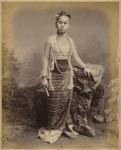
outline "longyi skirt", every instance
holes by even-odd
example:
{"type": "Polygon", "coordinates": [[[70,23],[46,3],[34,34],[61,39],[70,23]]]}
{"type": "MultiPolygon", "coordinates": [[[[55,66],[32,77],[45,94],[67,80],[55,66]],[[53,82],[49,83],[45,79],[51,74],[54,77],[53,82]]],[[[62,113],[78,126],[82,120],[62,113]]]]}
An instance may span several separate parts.
{"type": "MultiPolygon", "coordinates": [[[[46,127],[40,128],[38,132],[38,137],[42,140],[47,142],[52,143],[56,142],[66,127],[67,124],[68,126],[70,122],[71,124],[70,113],[70,108],[72,96],[72,90],[68,89],[70,77],[70,70],[66,71],[62,73],[58,70],[56,66],[55,65],[54,69],[51,74],[51,85],[53,86],[53,90],[49,90],[50,88],[48,89],[49,91],[49,95],[47,103],[48,111],[48,126],[46,127]]],[[[66,62],[62,61],[59,62],[62,63],[62,68],[64,65],[67,66],[66,62]]],[[[60,70],[63,71],[63,68],[60,70]]]]}
{"type": "Polygon", "coordinates": [[[72,90],[70,90],[68,89],[69,81],[69,73],[71,72],[67,71],[66,73],[61,73],[57,70],[56,66],[54,70],[52,73],[52,74],[51,78],[54,89],[54,91],[49,91],[48,106],[48,128],[53,129],[57,129],[62,130],[64,129],[66,124],[69,120],[70,107],[71,103],[72,94],[72,90]]]}

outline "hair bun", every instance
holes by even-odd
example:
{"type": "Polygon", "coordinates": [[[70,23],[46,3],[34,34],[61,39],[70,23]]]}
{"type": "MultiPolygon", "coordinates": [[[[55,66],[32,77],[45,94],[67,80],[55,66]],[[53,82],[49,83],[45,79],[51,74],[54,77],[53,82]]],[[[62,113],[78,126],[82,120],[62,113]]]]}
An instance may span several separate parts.
{"type": "Polygon", "coordinates": [[[69,17],[71,20],[71,15],[68,13],[64,11],[60,11],[57,15],[56,13],[56,19],[60,18],[59,17],[64,15],[65,16],[69,17]]]}
{"type": "Polygon", "coordinates": [[[60,11],[62,12],[58,13],[58,15],[65,15],[67,13],[64,11],[60,11]]]}

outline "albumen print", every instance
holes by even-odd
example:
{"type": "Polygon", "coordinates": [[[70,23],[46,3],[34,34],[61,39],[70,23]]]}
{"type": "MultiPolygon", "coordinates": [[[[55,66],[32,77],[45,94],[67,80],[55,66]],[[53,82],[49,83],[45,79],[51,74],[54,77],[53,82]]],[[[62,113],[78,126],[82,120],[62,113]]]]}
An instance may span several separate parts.
{"type": "Polygon", "coordinates": [[[55,149],[74,148],[72,149],[95,148],[119,148],[119,61],[119,53],[118,49],[119,43],[119,2],[44,2],[6,2],[1,2],[2,14],[2,82],[2,148],[7,149],[43,149],[47,148],[55,149]]]}

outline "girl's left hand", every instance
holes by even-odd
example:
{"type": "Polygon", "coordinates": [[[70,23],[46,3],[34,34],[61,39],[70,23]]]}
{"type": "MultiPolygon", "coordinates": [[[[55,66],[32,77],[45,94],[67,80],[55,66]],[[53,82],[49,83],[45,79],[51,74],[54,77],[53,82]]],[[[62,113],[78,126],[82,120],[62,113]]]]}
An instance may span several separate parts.
{"type": "Polygon", "coordinates": [[[84,74],[89,76],[90,78],[91,73],[91,69],[90,68],[86,68],[85,66],[84,70],[84,74]]]}

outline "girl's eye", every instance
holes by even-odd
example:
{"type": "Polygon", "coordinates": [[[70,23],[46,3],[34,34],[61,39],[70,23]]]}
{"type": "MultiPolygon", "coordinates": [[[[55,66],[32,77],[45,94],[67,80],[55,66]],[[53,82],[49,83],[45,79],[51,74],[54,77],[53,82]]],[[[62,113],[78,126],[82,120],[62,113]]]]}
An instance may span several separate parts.
{"type": "Polygon", "coordinates": [[[58,21],[60,22],[57,23],[62,24],[64,23],[66,26],[67,22],[58,21]]]}
{"type": "Polygon", "coordinates": [[[64,23],[60,21],[57,23],[61,24],[64,23]]]}

